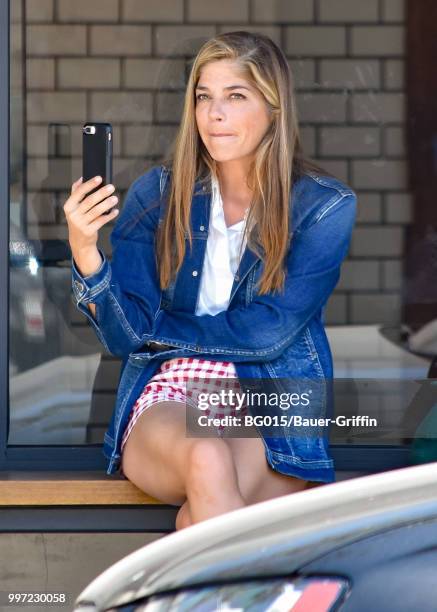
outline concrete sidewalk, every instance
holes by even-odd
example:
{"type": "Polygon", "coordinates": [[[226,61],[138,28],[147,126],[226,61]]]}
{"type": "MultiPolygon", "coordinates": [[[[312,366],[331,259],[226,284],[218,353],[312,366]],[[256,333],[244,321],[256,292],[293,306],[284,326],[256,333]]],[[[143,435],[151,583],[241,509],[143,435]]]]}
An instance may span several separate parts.
{"type": "Polygon", "coordinates": [[[27,612],[70,612],[75,598],[91,580],[108,567],[125,556],[147,544],[166,535],[157,533],[85,533],[81,534],[55,533],[47,534],[43,533],[31,534],[20,533],[18,534],[0,534],[0,588],[3,604],[7,603],[7,593],[39,592],[44,593],[65,593],[70,604],[62,607],[56,604],[18,606],[0,605],[0,612],[20,611],[27,612]]]}

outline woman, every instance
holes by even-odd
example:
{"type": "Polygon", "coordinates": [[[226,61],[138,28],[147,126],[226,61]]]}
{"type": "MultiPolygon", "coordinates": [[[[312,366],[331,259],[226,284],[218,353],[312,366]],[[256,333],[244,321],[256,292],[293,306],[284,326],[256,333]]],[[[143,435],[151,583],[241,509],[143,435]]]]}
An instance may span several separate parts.
{"type": "MultiPolygon", "coordinates": [[[[296,107],[289,66],[280,49],[266,36],[242,31],[222,34],[205,43],[194,60],[187,87],[182,118],[171,162],[151,169],[130,186],[122,212],[111,234],[113,253],[111,264],[96,246],[99,229],[117,216],[112,189],[102,188],[87,196],[96,183],[76,181],[65,207],[72,253],[73,290],[79,310],[87,316],[105,347],[124,361],[116,405],[104,442],[104,454],[109,460],[108,475],[121,468],[125,476],[144,491],[167,503],[181,505],[176,522],[177,530],[230,510],[334,480],[333,462],[329,455],[326,429],[303,429],[291,423],[249,425],[250,436],[187,437],[184,405],[191,416],[196,412],[188,400],[188,381],[233,380],[239,390],[243,381],[263,380],[277,390],[305,391],[307,400],[279,407],[265,404],[245,406],[245,414],[321,417],[330,413],[333,397],[327,384],[332,376],[332,359],[323,325],[323,309],[338,280],[341,264],[347,252],[356,212],[356,197],[352,190],[302,157],[296,107]],[[318,386],[309,403],[309,387],[314,381],[318,386]]],[[[229,416],[239,412],[228,406],[229,416]]]]}

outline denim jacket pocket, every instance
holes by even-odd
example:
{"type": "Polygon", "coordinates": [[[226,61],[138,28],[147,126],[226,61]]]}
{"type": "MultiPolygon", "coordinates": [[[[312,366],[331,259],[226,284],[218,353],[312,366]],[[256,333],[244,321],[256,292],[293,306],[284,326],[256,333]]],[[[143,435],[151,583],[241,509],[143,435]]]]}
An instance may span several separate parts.
{"type": "Polygon", "coordinates": [[[306,338],[306,328],[297,336],[295,341],[291,344],[277,357],[266,364],[273,378],[286,378],[292,376],[295,378],[310,379],[322,377],[321,371],[316,362],[317,358],[317,352],[315,356],[306,338]]]}

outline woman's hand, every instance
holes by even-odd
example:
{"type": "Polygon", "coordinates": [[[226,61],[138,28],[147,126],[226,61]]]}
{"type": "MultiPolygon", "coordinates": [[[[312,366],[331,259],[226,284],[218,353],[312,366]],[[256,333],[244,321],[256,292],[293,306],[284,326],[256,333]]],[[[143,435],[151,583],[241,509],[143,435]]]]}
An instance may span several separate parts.
{"type": "MultiPolygon", "coordinates": [[[[102,261],[97,248],[98,230],[104,225],[116,217],[119,211],[115,209],[108,214],[102,214],[114,206],[118,200],[115,196],[109,196],[116,188],[112,185],[102,187],[92,194],[86,197],[86,194],[102,181],[101,177],[96,177],[82,184],[82,177],[72,184],[71,195],[64,204],[64,210],[68,224],[69,236],[69,242],[74,260],[82,276],[90,276],[98,270],[102,261]]],[[[94,317],[96,316],[95,304],[88,304],[89,309],[94,317]]]]}
{"type": "Polygon", "coordinates": [[[86,195],[102,181],[101,177],[95,177],[82,184],[82,176],[77,182],[73,183],[70,196],[65,203],[63,208],[67,219],[70,245],[73,255],[84,255],[95,251],[98,238],[98,230],[104,225],[116,217],[119,211],[115,209],[110,211],[117,202],[117,197],[111,195],[116,188],[112,185],[104,186],[88,196],[86,195]],[[108,210],[110,214],[102,214],[108,210]]]}

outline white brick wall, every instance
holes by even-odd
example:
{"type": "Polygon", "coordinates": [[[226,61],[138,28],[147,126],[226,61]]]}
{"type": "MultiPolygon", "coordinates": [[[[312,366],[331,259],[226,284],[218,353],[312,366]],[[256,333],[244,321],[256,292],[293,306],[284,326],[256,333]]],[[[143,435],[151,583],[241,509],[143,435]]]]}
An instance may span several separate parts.
{"type": "Polygon", "coordinates": [[[302,26],[291,26],[285,28],[286,41],[285,42],[285,52],[291,56],[320,56],[324,57],[331,56],[341,56],[345,54],[346,50],[346,29],[343,27],[335,27],[327,26],[323,28],[323,37],[320,27],[302,26]]]}
{"type": "Polygon", "coordinates": [[[33,123],[65,122],[80,121],[86,114],[86,99],[84,93],[74,92],[67,93],[49,91],[51,92],[36,92],[28,93],[27,99],[28,109],[28,122],[33,123]]]}
{"type": "Polygon", "coordinates": [[[370,56],[403,56],[405,48],[405,31],[403,27],[399,26],[378,26],[372,27],[358,26],[352,28],[351,34],[352,48],[353,55],[370,56]]]}
{"type": "Polygon", "coordinates": [[[371,188],[383,191],[388,190],[397,189],[401,190],[406,189],[406,163],[402,160],[386,160],[377,159],[373,160],[351,161],[351,167],[354,186],[359,189],[367,189],[371,188]]]}
{"type": "Polygon", "coordinates": [[[81,23],[86,22],[117,22],[119,17],[118,0],[74,0],[74,3],[70,0],[57,0],[57,14],[59,22],[65,22],[72,23],[77,22],[81,23]]]}
{"type": "Polygon", "coordinates": [[[347,306],[348,306],[346,294],[337,292],[334,292],[331,296],[327,304],[325,314],[325,319],[326,323],[333,325],[342,324],[348,319],[347,312],[347,306]]]}
{"type": "Polygon", "coordinates": [[[27,85],[29,89],[45,89],[54,90],[55,86],[55,59],[45,58],[43,59],[29,59],[26,64],[27,80],[27,85]]]}
{"type": "Polygon", "coordinates": [[[386,220],[389,223],[407,224],[413,221],[412,200],[410,194],[400,192],[402,193],[390,193],[386,194],[385,204],[386,220]]]}
{"type": "Polygon", "coordinates": [[[316,69],[316,64],[315,60],[309,59],[296,59],[288,61],[293,77],[294,85],[296,89],[313,88],[316,81],[315,71],[316,69]]]}
{"type": "Polygon", "coordinates": [[[349,260],[344,262],[341,278],[337,286],[337,290],[377,290],[380,288],[379,277],[379,264],[376,260],[364,261],[357,260],[353,261],[349,260]]]}
{"type": "Polygon", "coordinates": [[[352,96],[352,120],[356,122],[395,123],[401,123],[405,115],[405,97],[403,93],[380,93],[368,92],[370,93],[356,94],[352,96]]]}
{"type": "Polygon", "coordinates": [[[71,59],[64,58],[57,61],[57,81],[59,89],[103,89],[110,88],[119,89],[121,82],[120,59],[84,58],[71,59]]]}
{"type": "Polygon", "coordinates": [[[185,64],[184,60],[178,59],[174,59],[163,62],[159,59],[132,59],[123,59],[122,70],[124,80],[122,84],[122,88],[130,89],[132,88],[151,89],[155,90],[162,89],[183,89],[185,82],[184,78],[185,68],[185,64]]]}
{"type": "Polygon", "coordinates": [[[391,291],[399,291],[402,287],[402,274],[403,276],[402,262],[399,260],[390,260],[382,262],[382,275],[383,289],[391,291]]]}
{"type": "Polygon", "coordinates": [[[321,60],[320,65],[320,82],[323,87],[332,88],[364,89],[378,89],[381,85],[381,68],[379,60],[321,60]]]}
{"type": "Polygon", "coordinates": [[[341,160],[330,158],[331,159],[323,158],[324,159],[315,158],[315,161],[324,167],[326,171],[337,177],[338,179],[347,183],[348,179],[348,160],[346,159],[341,160]]]}
{"type": "Polygon", "coordinates": [[[136,92],[132,91],[126,92],[119,92],[107,91],[105,92],[96,92],[91,94],[90,102],[91,116],[101,116],[104,121],[125,123],[140,122],[148,122],[152,121],[152,94],[147,92],[136,92]]]}
{"type": "Polygon", "coordinates": [[[315,157],[317,151],[316,146],[316,128],[309,126],[302,126],[300,134],[302,142],[302,145],[308,156],[315,157]]]}
{"type": "Polygon", "coordinates": [[[384,152],[387,156],[398,157],[406,157],[406,153],[405,130],[401,127],[387,127],[385,130],[385,143],[384,152]]]}
{"type": "Polygon", "coordinates": [[[215,26],[193,25],[182,25],[180,26],[156,26],[154,34],[154,47],[155,51],[158,56],[181,56],[194,54],[206,40],[215,34],[215,26]]]}
{"type": "MultiPolygon", "coordinates": [[[[264,34],[268,36],[279,46],[281,46],[281,28],[277,26],[260,25],[256,24],[256,25],[250,28],[250,30],[255,32],[264,34]]],[[[228,32],[243,30],[248,30],[248,23],[233,23],[231,24],[217,24],[217,33],[228,32]]]]}
{"type": "MultiPolygon", "coordinates": [[[[191,59],[204,41],[219,32],[246,29],[266,33],[284,50],[293,73],[304,150],[320,164],[353,187],[358,195],[357,223],[349,255],[327,310],[327,323],[363,323],[395,321],[399,315],[405,226],[412,221],[412,201],[407,189],[405,130],[405,0],[222,0],[64,0],[26,0],[26,46],[28,183],[34,195],[43,184],[47,189],[47,123],[60,121],[70,124],[72,164],[67,169],[66,160],[59,160],[59,172],[51,179],[60,199],[66,186],[62,182],[69,171],[75,179],[81,173],[81,126],[85,120],[111,121],[114,131],[114,164],[116,189],[123,193],[140,173],[169,152],[180,120],[185,85],[191,59]]],[[[28,216],[35,236],[59,236],[66,226],[59,211],[54,214],[49,193],[43,191],[44,198],[36,198],[28,216]]],[[[14,7],[11,40],[12,53],[19,54],[20,12],[14,7]]],[[[102,246],[109,248],[109,228],[102,236],[102,246]]],[[[15,70],[12,77],[18,84],[19,74],[15,70]]]]}
{"type": "Polygon", "coordinates": [[[328,23],[335,22],[353,23],[364,22],[378,22],[378,0],[321,0],[319,7],[319,21],[328,23]]]}
{"type": "Polygon", "coordinates": [[[156,104],[155,119],[157,123],[179,124],[179,118],[182,111],[184,96],[183,92],[176,93],[174,92],[159,92],[156,97],[156,104]]]}
{"type": "Polygon", "coordinates": [[[387,59],[384,64],[384,81],[385,89],[390,90],[401,90],[404,86],[404,82],[405,64],[403,60],[387,59]]]}
{"type": "Polygon", "coordinates": [[[314,0],[252,0],[252,19],[254,23],[264,22],[271,23],[281,23],[281,24],[302,22],[301,23],[313,22],[314,16],[314,0]]]}
{"type": "Polygon", "coordinates": [[[187,19],[189,22],[216,23],[221,23],[244,22],[248,20],[249,12],[249,0],[220,0],[220,2],[205,2],[205,0],[188,0],[187,9],[187,19]]]}
{"type": "Polygon", "coordinates": [[[130,22],[135,24],[140,22],[149,23],[156,23],[183,22],[183,12],[184,4],[183,0],[123,0],[121,4],[122,21],[126,22],[130,22]]]}
{"type": "Polygon", "coordinates": [[[358,200],[357,215],[356,222],[358,226],[365,223],[382,223],[382,195],[377,192],[369,192],[356,190],[358,200]]]}
{"type": "Polygon", "coordinates": [[[356,228],[353,236],[351,248],[351,254],[358,257],[370,257],[374,256],[393,257],[402,256],[404,244],[402,227],[393,226],[383,226],[367,227],[363,226],[356,228]]]}
{"type": "Polygon", "coordinates": [[[389,22],[403,22],[405,18],[405,0],[382,0],[382,17],[384,21],[389,22]]]}
{"type": "Polygon", "coordinates": [[[138,55],[149,55],[151,52],[151,26],[126,25],[106,26],[96,26],[89,27],[90,41],[90,51],[91,55],[109,55],[114,57],[138,55]]]}
{"type": "Polygon", "coordinates": [[[335,156],[352,157],[372,157],[380,154],[381,145],[380,142],[380,129],[373,127],[339,127],[335,128],[325,127],[320,130],[320,151],[323,156],[331,157],[335,156]]]}
{"type": "MultiPolygon", "coordinates": [[[[26,0],[26,17],[27,23],[48,22],[52,21],[54,13],[54,0],[26,0]]],[[[13,4],[17,6],[21,6],[21,3],[14,2],[13,4]]]]}
{"type": "Polygon", "coordinates": [[[360,294],[351,295],[351,324],[367,324],[371,323],[378,324],[382,321],[392,323],[398,320],[401,303],[399,293],[369,294],[360,294]]]}
{"type": "Polygon", "coordinates": [[[138,126],[126,126],[124,130],[124,142],[123,153],[126,157],[130,156],[137,157],[166,156],[176,135],[177,126],[152,125],[138,126]]]}
{"type": "Polygon", "coordinates": [[[344,123],[346,119],[346,95],[339,93],[327,93],[308,92],[297,94],[297,103],[300,121],[304,123],[344,123]]]}
{"type": "Polygon", "coordinates": [[[41,55],[48,56],[71,55],[77,56],[86,54],[86,28],[81,25],[31,25],[26,27],[27,45],[27,52],[30,57],[41,55]]]}

